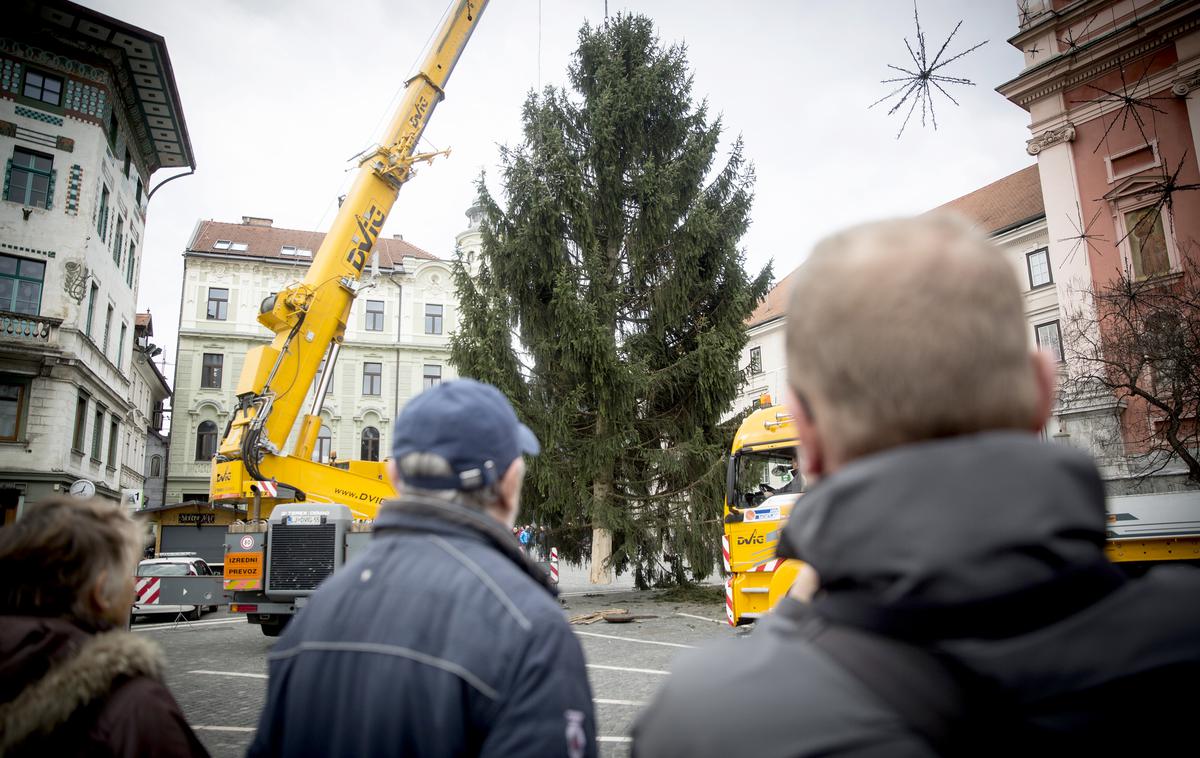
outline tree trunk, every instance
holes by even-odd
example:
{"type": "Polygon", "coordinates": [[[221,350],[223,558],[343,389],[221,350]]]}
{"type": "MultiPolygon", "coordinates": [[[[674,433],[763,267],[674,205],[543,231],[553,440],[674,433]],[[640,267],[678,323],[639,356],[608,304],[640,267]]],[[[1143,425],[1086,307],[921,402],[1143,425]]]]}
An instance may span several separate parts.
{"type": "MultiPolygon", "coordinates": [[[[589,578],[590,584],[612,584],[611,560],[612,550],[612,535],[611,531],[595,522],[593,526],[590,573],[589,578]]],[[[611,481],[596,480],[593,484],[593,491],[594,505],[607,501],[611,486],[611,481]]]]}

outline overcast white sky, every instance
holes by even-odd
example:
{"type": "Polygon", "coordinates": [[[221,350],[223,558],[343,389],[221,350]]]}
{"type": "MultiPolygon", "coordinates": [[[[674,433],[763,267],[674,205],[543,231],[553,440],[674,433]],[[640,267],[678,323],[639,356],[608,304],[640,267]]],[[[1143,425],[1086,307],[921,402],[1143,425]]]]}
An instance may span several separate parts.
{"type": "MultiPolygon", "coordinates": [[[[752,271],[774,260],[776,280],[795,268],[817,239],[849,223],[930,209],[1034,162],[1024,151],[1029,116],[993,90],[1021,70],[1022,54],[1004,41],[1016,31],[1016,4],[1007,0],[919,0],[927,43],[936,49],[961,18],[963,25],[949,49],[953,53],[986,39],[988,44],[942,71],[974,80],[977,86],[951,88],[962,107],[937,99],[938,132],[913,121],[898,142],[899,117],[867,106],[890,90],[878,81],[891,75],[885,64],[908,64],[903,37],[915,41],[911,3],[904,0],[632,0],[609,0],[608,12],[637,11],[654,18],[664,41],[686,41],[698,97],[708,97],[711,112],[723,114],[727,143],[740,133],[758,174],[752,227],[743,242],[752,271]]],[[[164,187],[150,203],[138,308],[151,308],[172,377],[184,248],[198,219],[238,222],[243,215],[266,216],[282,227],[325,231],[349,178],[350,158],[375,142],[446,3],[442,0],[81,0],[84,5],[165,36],[197,162],[197,173],[164,187]]],[[[480,169],[488,169],[495,185],[498,145],[520,141],[519,110],[530,88],[562,83],[582,22],[603,20],[605,0],[492,0],[447,87],[447,95],[424,134],[429,144],[454,151],[405,185],[385,229],[439,256],[450,257],[480,169]]],[[[151,185],[170,175],[160,170],[151,185]]]]}

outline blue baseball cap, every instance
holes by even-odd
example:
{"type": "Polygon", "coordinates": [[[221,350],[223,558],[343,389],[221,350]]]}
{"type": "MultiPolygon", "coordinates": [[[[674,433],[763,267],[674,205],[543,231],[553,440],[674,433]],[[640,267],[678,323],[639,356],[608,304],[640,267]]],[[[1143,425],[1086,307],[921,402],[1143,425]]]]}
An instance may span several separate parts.
{"type": "Polygon", "coordinates": [[[406,484],[423,489],[475,490],[496,483],[516,458],[523,454],[537,455],[541,450],[535,434],[518,419],[508,399],[495,386],[470,379],[461,379],[443,383],[423,392],[407,403],[395,421],[393,432],[392,455],[396,462],[411,453],[430,453],[446,458],[455,474],[447,477],[401,477],[406,484]]]}

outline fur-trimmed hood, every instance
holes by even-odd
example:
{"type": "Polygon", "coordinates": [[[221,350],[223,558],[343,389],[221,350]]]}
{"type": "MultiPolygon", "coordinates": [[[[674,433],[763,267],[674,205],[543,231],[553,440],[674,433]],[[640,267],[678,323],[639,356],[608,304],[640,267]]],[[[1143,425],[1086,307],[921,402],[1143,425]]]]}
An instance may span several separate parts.
{"type": "Polygon", "coordinates": [[[148,677],[161,682],[165,660],[160,648],[152,641],[121,630],[92,634],[62,619],[3,616],[0,620],[0,755],[38,735],[48,735],[64,725],[82,710],[109,697],[118,686],[132,679],[148,677]]]}

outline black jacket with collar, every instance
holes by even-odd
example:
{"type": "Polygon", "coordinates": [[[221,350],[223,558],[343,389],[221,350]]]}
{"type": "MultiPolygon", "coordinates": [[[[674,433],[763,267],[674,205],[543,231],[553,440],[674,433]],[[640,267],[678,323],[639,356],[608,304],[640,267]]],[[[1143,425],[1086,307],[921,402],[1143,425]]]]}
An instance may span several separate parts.
{"type": "Polygon", "coordinates": [[[595,718],[582,650],[566,621],[543,572],[526,558],[496,521],[463,506],[404,498],[380,509],[370,546],[319,588],[270,652],[268,696],[249,755],[595,756],[595,718]]]}
{"type": "MultiPolygon", "coordinates": [[[[1124,579],[1104,558],[1105,518],[1103,485],[1092,461],[1083,453],[1016,432],[995,432],[908,445],[861,459],[816,484],[798,503],[781,537],[779,554],[808,561],[818,570],[822,588],[810,606],[786,600],[746,638],[726,641],[681,659],[668,683],[634,728],[636,756],[725,756],[744,750],[762,758],[793,756],[930,756],[934,750],[872,690],[812,641],[812,630],[826,623],[860,629],[934,653],[952,669],[983,685],[1016,720],[1006,736],[1030,735],[1021,745],[1023,754],[1114,754],[1126,746],[1141,755],[1194,742],[1186,692],[1200,670],[1200,570],[1189,566],[1159,566],[1138,579],[1124,579]]],[[[962,754],[987,754],[991,746],[980,740],[962,754]]]]}

